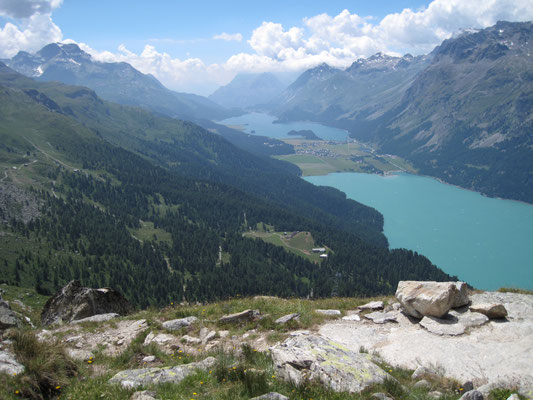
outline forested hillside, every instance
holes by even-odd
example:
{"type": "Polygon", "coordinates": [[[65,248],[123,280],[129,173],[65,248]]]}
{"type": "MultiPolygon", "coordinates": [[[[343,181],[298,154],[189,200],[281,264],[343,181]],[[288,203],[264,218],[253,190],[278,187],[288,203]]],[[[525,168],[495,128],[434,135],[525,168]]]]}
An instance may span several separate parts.
{"type": "Polygon", "coordinates": [[[5,168],[2,183],[0,257],[1,280],[11,284],[36,287],[43,293],[49,293],[75,277],[90,286],[111,286],[118,289],[137,305],[162,304],[183,299],[205,301],[239,295],[268,294],[286,296],[316,296],[391,293],[399,279],[449,279],[424,257],[407,250],[388,251],[382,232],[382,216],[374,210],[349,200],[336,190],[315,187],[298,178],[298,172],[275,160],[254,156],[193,124],[153,115],[145,111],[104,102],[88,89],[51,83],[39,84],[4,67],[0,72],[0,161],[5,168]],[[242,233],[261,222],[265,222],[282,231],[309,230],[317,242],[333,249],[329,259],[318,265],[273,245],[243,237],[242,233]]]}

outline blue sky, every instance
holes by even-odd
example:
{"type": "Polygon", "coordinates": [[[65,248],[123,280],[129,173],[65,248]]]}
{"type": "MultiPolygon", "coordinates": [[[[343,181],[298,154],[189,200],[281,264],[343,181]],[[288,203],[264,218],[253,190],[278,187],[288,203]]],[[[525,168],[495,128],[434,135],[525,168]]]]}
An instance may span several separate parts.
{"type": "Polygon", "coordinates": [[[378,20],[392,12],[400,12],[405,8],[417,9],[428,4],[428,1],[418,0],[345,1],[347,0],[311,1],[272,0],[268,1],[184,1],[158,0],[149,3],[127,0],[102,1],[98,0],[66,0],[54,13],[54,21],[61,29],[65,37],[86,43],[100,51],[117,48],[121,44],[136,52],[142,51],[145,44],[156,44],[159,50],[170,52],[176,57],[185,58],[188,52],[192,57],[200,57],[208,62],[223,62],[230,54],[250,50],[246,41],[218,43],[210,39],[221,32],[234,33],[241,33],[245,39],[250,37],[253,31],[265,21],[273,21],[288,27],[301,24],[303,18],[325,13],[336,16],[345,9],[363,16],[372,16],[378,20]]]}
{"type": "Polygon", "coordinates": [[[295,1],[291,0],[245,1],[119,0],[0,0],[0,58],[12,57],[20,50],[34,52],[50,42],[73,42],[92,55],[95,60],[109,62],[125,61],[145,73],[151,73],[170,88],[207,95],[219,86],[228,83],[237,73],[269,72],[295,74],[324,62],[340,68],[347,67],[358,58],[367,57],[380,51],[393,55],[425,54],[460,29],[488,27],[499,20],[522,21],[533,19],[533,0],[362,0],[295,1]]]}

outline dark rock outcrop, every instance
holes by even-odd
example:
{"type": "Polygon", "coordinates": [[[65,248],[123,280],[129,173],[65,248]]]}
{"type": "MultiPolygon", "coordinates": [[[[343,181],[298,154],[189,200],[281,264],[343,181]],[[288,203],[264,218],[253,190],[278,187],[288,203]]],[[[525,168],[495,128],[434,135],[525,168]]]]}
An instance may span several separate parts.
{"type": "Polygon", "coordinates": [[[100,314],[115,313],[122,315],[126,315],[134,309],[131,305],[120,293],[113,289],[109,288],[104,288],[96,289],[83,287],[79,281],[71,281],[46,302],[41,315],[41,321],[44,326],[56,323],[64,323],[89,317],[100,314]]]}

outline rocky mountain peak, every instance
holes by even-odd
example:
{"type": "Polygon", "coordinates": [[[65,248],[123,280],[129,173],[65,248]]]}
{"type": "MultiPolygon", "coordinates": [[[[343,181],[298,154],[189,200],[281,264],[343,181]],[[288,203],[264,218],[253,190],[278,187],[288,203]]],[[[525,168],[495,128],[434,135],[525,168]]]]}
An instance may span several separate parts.
{"type": "Polygon", "coordinates": [[[436,62],[449,58],[454,62],[477,62],[485,59],[490,60],[494,60],[504,56],[511,52],[521,55],[533,54],[533,22],[514,23],[499,21],[497,24],[489,28],[481,30],[477,29],[469,29],[461,30],[438,46],[432,53],[435,57],[436,62]]]}

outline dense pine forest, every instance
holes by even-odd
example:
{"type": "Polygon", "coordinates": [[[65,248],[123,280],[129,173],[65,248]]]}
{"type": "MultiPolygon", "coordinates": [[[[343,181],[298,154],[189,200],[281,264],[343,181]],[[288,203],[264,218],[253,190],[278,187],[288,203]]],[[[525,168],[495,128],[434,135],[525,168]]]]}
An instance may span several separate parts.
{"type": "Polygon", "coordinates": [[[442,280],[450,278],[423,256],[407,250],[389,250],[382,231],[383,217],[376,211],[347,198],[340,191],[314,186],[299,178],[299,170],[291,165],[237,148],[221,137],[194,124],[156,115],[143,110],[104,102],[88,89],[52,83],[37,83],[4,67],[0,71],[0,164],[6,168],[0,194],[0,255],[1,281],[11,284],[36,287],[40,293],[50,294],[72,279],[80,279],[85,286],[117,288],[137,306],[162,305],[178,301],[204,301],[262,294],[290,297],[315,297],[369,295],[393,292],[399,279],[429,279],[442,280]],[[318,245],[325,245],[331,250],[328,258],[317,263],[272,244],[242,236],[264,222],[278,231],[309,231],[318,245]],[[18,187],[18,197],[13,198],[13,187],[18,187]]]}

